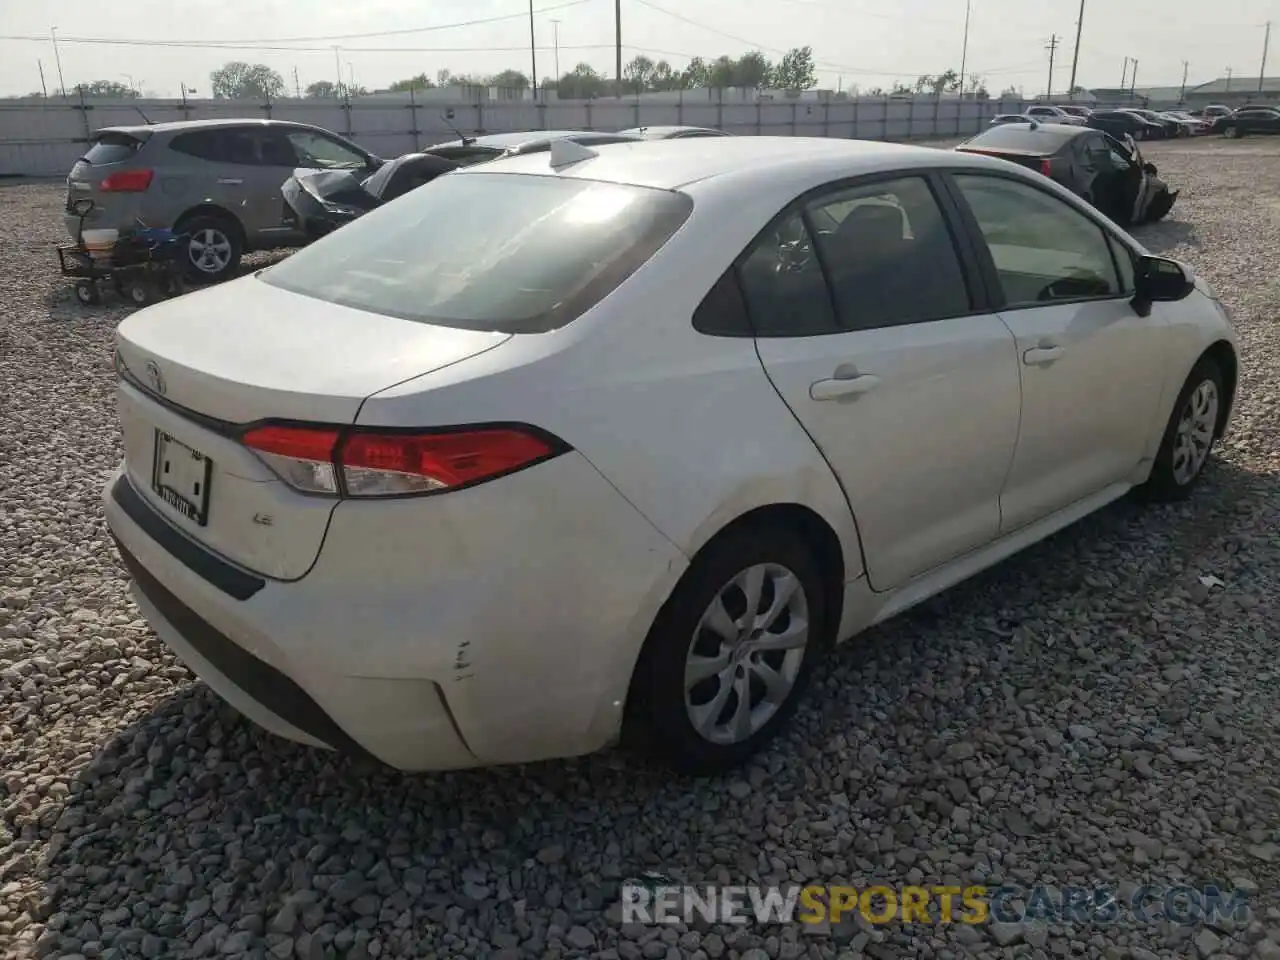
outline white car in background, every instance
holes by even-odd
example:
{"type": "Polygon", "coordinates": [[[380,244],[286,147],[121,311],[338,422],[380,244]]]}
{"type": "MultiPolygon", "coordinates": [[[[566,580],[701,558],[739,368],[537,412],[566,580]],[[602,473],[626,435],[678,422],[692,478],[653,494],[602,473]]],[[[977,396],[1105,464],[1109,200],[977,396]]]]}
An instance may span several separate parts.
{"type": "Polygon", "coordinates": [[[995,159],[915,147],[839,139],[709,137],[585,147],[571,143],[446,174],[259,273],[135,313],[118,327],[119,410],[127,456],[105,492],[106,513],[145,615],[164,642],[219,694],[261,725],[300,742],[360,752],[407,771],[512,763],[587,753],[631,736],[682,772],[720,771],[747,758],[787,720],[825,650],[1056,531],[1137,487],[1160,499],[1186,496],[1227,424],[1237,380],[1236,337],[1221,305],[1184,265],[1156,257],[1074,195],[1034,172],[995,159]]]}
{"type": "Polygon", "coordinates": [[[1070,109],[1064,107],[1047,105],[1029,106],[1024,112],[1025,116],[1042,122],[1055,123],[1077,126],[1087,126],[1088,116],[1083,107],[1070,109]],[[1082,113],[1074,112],[1078,108],[1082,113]]]}

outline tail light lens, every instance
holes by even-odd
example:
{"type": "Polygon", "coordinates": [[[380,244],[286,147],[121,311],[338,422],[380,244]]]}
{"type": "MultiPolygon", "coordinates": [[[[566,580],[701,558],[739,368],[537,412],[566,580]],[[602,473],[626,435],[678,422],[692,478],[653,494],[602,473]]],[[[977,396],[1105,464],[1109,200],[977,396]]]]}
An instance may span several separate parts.
{"type": "Polygon", "coordinates": [[[527,426],[515,425],[442,430],[391,432],[356,428],[345,432],[327,427],[268,425],[251,429],[240,439],[284,481],[299,492],[354,498],[394,497],[431,493],[473,485],[550,458],[568,449],[562,441],[527,426]]]}
{"type": "Polygon", "coordinates": [[[1040,165],[1040,173],[1046,177],[1052,177],[1052,160],[1049,158],[1042,158],[1040,165]]]}
{"type": "Polygon", "coordinates": [[[100,183],[99,190],[103,192],[144,192],[149,188],[155,173],[149,169],[138,169],[118,172],[109,175],[100,183]]]}

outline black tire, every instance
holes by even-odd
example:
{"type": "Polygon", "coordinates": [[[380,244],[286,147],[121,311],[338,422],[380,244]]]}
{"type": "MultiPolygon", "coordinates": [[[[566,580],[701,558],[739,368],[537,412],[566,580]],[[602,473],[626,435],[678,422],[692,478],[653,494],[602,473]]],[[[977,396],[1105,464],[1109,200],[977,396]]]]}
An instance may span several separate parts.
{"type": "Polygon", "coordinates": [[[1142,128],[1138,128],[1133,135],[1135,141],[1140,141],[1144,140],[1146,135],[1144,130],[1142,128]]]}
{"type": "Polygon", "coordinates": [[[198,282],[214,283],[223,281],[233,276],[238,267],[243,251],[243,235],[239,224],[229,216],[214,214],[199,214],[180,221],[175,228],[176,233],[189,235],[183,247],[183,268],[189,279],[198,282]],[[208,250],[211,246],[219,250],[217,256],[212,256],[208,250]],[[225,257],[222,252],[224,241],[226,249],[225,257]]]}
{"type": "Polygon", "coordinates": [[[1179,394],[1167,425],[1148,481],[1138,490],[1145,499],[1158,502],[1170,502],[1182,500],[1188,497],[1201,479],[1214,443],[1217,439],[1223,406],[1227,401],[1221,369],[1213,359],[1203,356],[1193,368],[1179,394]],[[1205,449],[1198,465],[1190,475],[1178,469],[1179,445],[1179,434],[1191,412],[1193,398],[1201,386],[1211,385],[1215,404],[1212,429],[1205,449]]]}
{"type": "Polygon", "coordinates": [[[163,278],[160,285],[164,296],[168,298],[172,298],[180,296],[185,292],[185,285],[181,276],[175,272],[163,274],[163,278]]]}
{"type": "Polygon", "coordinates": [[[1238,127],[1234,125],[1228,125],[1223,129],[1223,134],[1226,138],[1233,139],[1237,139],[1241,137],[1242,133],[1238,127]]]}
{"type": "Polygon", "coordinates": [[[149,305],[155,298],[152,287],[144,280],[136,280],[129,283],[126,288],[126,296],[132,305],[139,308],[149,305]]]}
{"type": "MultiPolygon", "coordinates": [[[[748,760],[788,722],[804,695],[815,661],[829,645],[834,626],[830,623],[822,572],[805,540],[781,526],[761,525],[734,530],[711,544],[697,557],[655,619],[633,674],[623,740],[681,775],[708,776],[724,772],[748,760]],[[796,576],[808,612],[809,636],[789,694],[752,735],[733,743],[713,743],[695,730],[686,705],[685,678],[686,661],[695,643],[717,638],[712,630],[696,631],[714,598],[728,588],[738,574],[760,564],[776,565],[796,576]]],[[[717,713],[723,716],[738,701],[735,690],[717,713]]],[[[760,607],[770,603],[773,595],[768,587],[762,594],[760,607]]],[[[704,683],[715,683],[718,691],[721,680],[709,677],[704,683]]],[[[753,696],[752,679],[749,675],[744,681],[753,696]]],[[[754,656],[778,657],[776,652],[754,656]]],[[[743,666],[736,667],[741,678],[743,666]]]]}
{"type": "Polygon", "coordinates": [[[78,302],[84,305],[99,305],[102,301],[102,296],[95,281],[88,280],[78,282],[75,286],[75,292],[78,302]]]}

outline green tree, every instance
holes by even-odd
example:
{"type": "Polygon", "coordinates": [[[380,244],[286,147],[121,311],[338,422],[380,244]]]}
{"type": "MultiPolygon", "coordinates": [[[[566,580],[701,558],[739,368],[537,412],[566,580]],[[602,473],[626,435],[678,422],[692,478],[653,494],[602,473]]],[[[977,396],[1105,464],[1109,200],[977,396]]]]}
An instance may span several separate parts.
{"type": "Polygon", "coordinates": [[[693,57],[681,73],[681,86],[685,89],[690,89],[710,86],[711,74],[711,68],[702,57],[693,57]]]}
{"type": "Polygon", "coordinates": [[[231,61],[209,74],[215,99],[274,99],[284,91],[284,80],[278,72],[263,64],[250,64],[240,61],[231,61]]]}
{"type": "Polygon", "coordinates": [[[651,58],[643,55],[637,55],[623,67],[623,78],[626,90],[637,94],[652,89],[651,85],[654,77],[655,63],[651,58]]]}
{"type": "Polygon", "coordinates": [[[487,78],[485,85],[502,89],[523,90],[530,87],[530,80],[523,72],[513,69],[506,69],[487,78]]]}
{"type": "Polygon", "coordinates": [[[733,86],[748,88],[760,88],[769,86],[773,78],[774,70],[773,66],[763,53],[756,51],[752,51],[743,55],[736,61],[733,72],[733,86]]]}
{"type": "Polygon", "coordinates": [[[657,91],[664,91],[678,89],[683,85],[683,80],[680,74],[675,72],[667,60],[659,60],[654,66],[650,81],[650,89],[657,91]]]}
{"type": "Polygon", "coordinates": [[[336,84],[331,81],[325,80],[310,83],[305,89],[305,96],[308,98],[319,99],[334,99],[340,96],[339,90],[336,84]]]}
{"type": "Polygon", "coordinates": [[[593,99],[605,95],[611,86],[609,80],[600,74],[588,63],[579,63],[572,71],[563,75],[556,84],[558,96],[563,99],[593,99]]]}
{"type": "Polygon", "coordinates": [[[76,88],[86,97],[92,97],[122,99],[132,99],[138,97],[138,93],[130,86],[111,80],[98,80],[85,84],[78,84],[76,88]]]}
{"type": "Polygon", "coordinates": [[[387,88],[392,92],[407,92],[411,90],[421,90],[435,87],[436,85],[424,72],[412,77],[395,81],[387,88]]]}
{"type": "Polygon", "coordinates": [[[816,84],[816,70],[811,46],[804,46],[790,49],[783,57],[774,71],[773,82],[776,87],[792,91],[799,91],[813,88],[816,84]]]}

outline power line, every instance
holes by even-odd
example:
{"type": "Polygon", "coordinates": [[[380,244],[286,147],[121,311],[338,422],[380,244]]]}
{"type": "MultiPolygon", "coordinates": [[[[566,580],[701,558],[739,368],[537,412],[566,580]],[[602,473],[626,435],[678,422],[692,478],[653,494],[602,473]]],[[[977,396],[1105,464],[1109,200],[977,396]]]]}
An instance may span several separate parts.
{"type": "MultiPolygon", "coordinates": [[[[251,49],[273,49],[273,47],[261,45],[326,42],[357,39],[370,39],[458,29],[526,18],[530,11],[430,26],[352,34],[252,39],[187,41],[183,40],[151,41],[96,37],[58,37],[59,42],[184,47],[200,48],[212,45],[221,47],[251,49]]],[[[560,3],[534,10],[534,14],[548,13],[589,3],[594,0],[568,0],[560,3]]],[[[0,35],[0,40],[46,42],[48,37],[31,35],[0,35]]]]}
{"type": "MultiPolygon", "coordinates": [[[[752,41],[678,14],[657,5],[648,0],[635,0],[635,2],[665,15],[751,48],[784,56],[789,51],[752,41]]],[[[814,59],[814,66],[824,68],[829,72],[840,72],[878,76],[919,77],[919,73],[860,67],[814,59]]],[[[1020,68],[997,71],[983,71],[987,74],[1001,72],[1020,72],[1020,68]]],[[[670,52],[663,55],[691,57],[687,54],[670,52]]],[[[649,51],[662,53],[656,50],[649,51]]]]}

